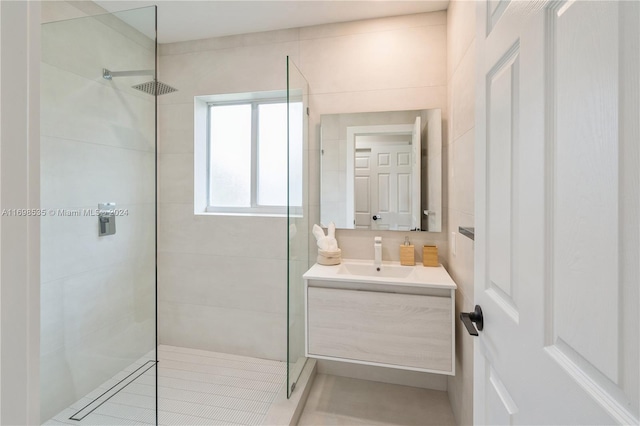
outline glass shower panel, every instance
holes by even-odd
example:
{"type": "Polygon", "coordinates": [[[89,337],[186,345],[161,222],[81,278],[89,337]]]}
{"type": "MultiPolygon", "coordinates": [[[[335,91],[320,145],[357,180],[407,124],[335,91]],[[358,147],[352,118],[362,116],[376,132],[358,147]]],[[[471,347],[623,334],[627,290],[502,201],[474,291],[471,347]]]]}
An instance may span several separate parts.
{"type": "Polygon", "coordinates": [[[308,155],[308,117],[307,113],[308,97],[308,83],[294,63],[287,57],[288,168],[288,308],[287,313],[288,319],[287,376],[287,396],[291,395],[306,361],[304,346],[304,288],[302,275],[306,272],[309,266],[309,236],[308,155]]]}
{"type": "Polygon", "coordinates": [[[154,81],[156,72],[156,8],[149,7],[127,11],[42,24],[41,103],[41,205],[44,210],[41,223],[41,421],[91,424],[156,423],[156,96],[131,86],[154,81]]]}

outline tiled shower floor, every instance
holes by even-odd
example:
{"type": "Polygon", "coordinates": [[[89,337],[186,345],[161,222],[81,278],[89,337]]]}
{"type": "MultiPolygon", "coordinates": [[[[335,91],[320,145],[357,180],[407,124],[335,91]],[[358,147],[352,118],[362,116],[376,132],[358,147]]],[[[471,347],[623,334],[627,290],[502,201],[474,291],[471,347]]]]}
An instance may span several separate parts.
{"type": "MultiPolygon", "coordinates": [[[[286,379],[286,364],[281,362],[171,346],[160,345],[158,351],[158,409],[160,425],[258,425],[262,423],[270,406],[286,379]]],[[[144,358],[129,367],[88,395],[61,412],[44,424],[101,425],[122,425],[155,424],[155,368],[151,368],[80,421],[69,419],[72,415],[145,363],[148,358],[144,358]]]]}

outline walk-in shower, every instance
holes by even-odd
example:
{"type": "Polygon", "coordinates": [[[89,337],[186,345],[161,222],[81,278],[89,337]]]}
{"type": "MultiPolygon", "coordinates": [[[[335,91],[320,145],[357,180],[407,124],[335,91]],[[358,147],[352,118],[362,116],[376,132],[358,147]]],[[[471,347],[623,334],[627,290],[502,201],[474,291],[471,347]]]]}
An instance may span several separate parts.
{"type": "MultiPolygon", "coordinates": [[[[42,25],[41,88],[41,206],[48,212],[41,220],[41,309],[40,410],[42,422],[84,424],[156,423],[156,106],[156,98],[133,89],[131,85],[145,84],[156,73],[156,7],[147,8],[46,23],[42,25]],[[101,78],[100,73],[106,64],[118,69],[147,70],[144,75],[111,81],[101,78]],[[132,399],[144,406],[132,417],[126,403],[132,399]]],[[[68,2],[51,2],[50,8],[72,8],[68,2]]]]}
{"type": "MultiPolygon", "coordinates": [[[[142,91],[151,95],[163,95],[177,91],[178,90],[164,83],[154,79],[143,83],[133,85],[132,88],[142,91]]],[[[137,76],[154,75],[154,70],[144,70],[122,71],[111,71],[103,67],[103,78],[107,80],[111,80],[115,77],[130,77],[137,76]]]]}
{"type": "MultiPolygon", "coordinates": [[[[133,10],[42,24],[41,105],[41,207],[49,213],[41,219],[41,326],[40,389],[41,422],[48,424],[161,424],[166,425],[207,424],[263,425],[275,403],[305,389],[298,380],[306,362],[304,347],[303,273],[308,269],[308,224],[309,220],[307,119],[308,87],[305,78],[285,56],[277,78],[263,84],[277,92],[288,113],[271,120],[278,123],[281,162],[287,169],[281,190],[287,193],[286,210],[272,217],[194,215],[194,202],[173,202],[178,183],[183,194],[191,192],[194,174],[190,166],[176,168],[175,158],[187,165],[197,158],[220,154],[193,152],[194,97],[203,94],[186,76],[167,64],[161,75],[181,90],[157,80],[156,7],[133,10]],[[273,244],[268,249],[240,250],[240,245],[227,253],[225,237],[248,247],[267,239],[273,244]]],[[[206,126],[194,133],[207,133],[206,126]]]]}

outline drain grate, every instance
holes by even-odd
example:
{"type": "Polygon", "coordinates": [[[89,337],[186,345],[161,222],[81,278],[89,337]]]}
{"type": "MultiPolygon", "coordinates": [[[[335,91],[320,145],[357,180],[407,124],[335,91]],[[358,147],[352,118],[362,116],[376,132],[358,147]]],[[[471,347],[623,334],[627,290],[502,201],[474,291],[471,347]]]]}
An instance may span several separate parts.
{"type": "Polygon", "coordinates": [[[69,419],[71,420],[80,421],[90,414],[143,374],[156,365],[157,361],[147,361],[147,362],[121,380],[84,407],[72,415],[69,419]]]}

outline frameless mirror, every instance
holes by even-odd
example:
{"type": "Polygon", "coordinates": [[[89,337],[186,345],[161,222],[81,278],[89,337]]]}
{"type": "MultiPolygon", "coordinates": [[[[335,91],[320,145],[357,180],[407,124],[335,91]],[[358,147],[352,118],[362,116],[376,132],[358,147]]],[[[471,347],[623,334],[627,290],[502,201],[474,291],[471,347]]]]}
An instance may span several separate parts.
{"type": "Polygon", "coordinates": [[[440,109],[372,112],[321,115],[321,222],[324,227],[332,221],[341,229],[387,230],[440,232],[442,220],[442,125],[440,109]]]}

